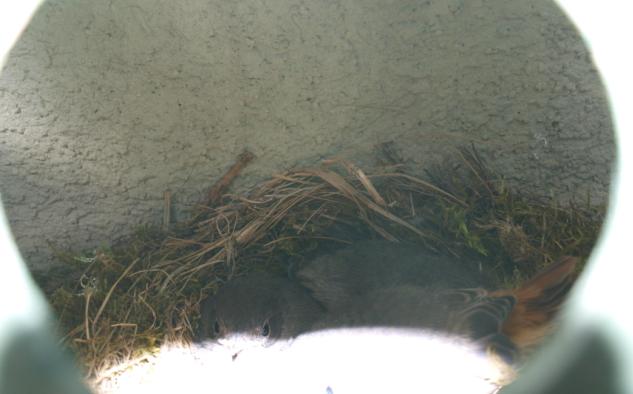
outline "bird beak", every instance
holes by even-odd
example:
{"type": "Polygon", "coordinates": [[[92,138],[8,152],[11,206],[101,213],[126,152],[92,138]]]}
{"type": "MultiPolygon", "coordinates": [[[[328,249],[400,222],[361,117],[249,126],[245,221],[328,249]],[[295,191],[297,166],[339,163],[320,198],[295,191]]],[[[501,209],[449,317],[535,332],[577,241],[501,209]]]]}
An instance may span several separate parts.
{"type": "Polygon", "coordinates": [[[218,344],[222,347],[224,351],[228,353],[233,361],[235,361],[239,355],[246,352],[250,353],[258,351],[266,347],[265,341],[258,337],[252,335],[241,333],[236,333],[217,340],[218,344]]]}

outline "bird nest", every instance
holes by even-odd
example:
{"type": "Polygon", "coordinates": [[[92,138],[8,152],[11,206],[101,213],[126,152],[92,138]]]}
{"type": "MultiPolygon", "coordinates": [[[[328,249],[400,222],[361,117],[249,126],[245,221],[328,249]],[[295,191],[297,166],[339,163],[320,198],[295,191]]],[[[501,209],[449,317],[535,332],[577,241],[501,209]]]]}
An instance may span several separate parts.
{"type": "Polygon", "coordinates": [[[330,250],[363,239],[381,239],[418,242],[433,250],[480,263],[481,268],[490,272],[499,285],[512,286],[563,255],[588,256],[596,240],[605,207],[571,201],[562,206],[556,201],[513,191],[507,187],[502,177],[492,172],[473,148],[458,150],[448,165],[436,165],[420,177],[408,173],[389,145],[383,145],[379,151],[382,164],[372,171],[366,171],[345,160],[329,160],[320,167],[291,171],[274,176],[245,194],[233,195],[224,193],[231,181],[252,157],[246,155],[212,188],[206,201],[195,208],[187,221],[169,225],[170,202],[166,194],[165,222],[162,227],[144,226],[123,241],[85,255],[55,249],[62,266],[38,278],[57,314],[63,342],[77,354],[89,377],[102,376],[100,372],[126,361],[153,354],[164,342],[189,342],[197,325],[199,303],[229,277],[253,270],[287,272],[297,263],[326,249],[330,250]]]}

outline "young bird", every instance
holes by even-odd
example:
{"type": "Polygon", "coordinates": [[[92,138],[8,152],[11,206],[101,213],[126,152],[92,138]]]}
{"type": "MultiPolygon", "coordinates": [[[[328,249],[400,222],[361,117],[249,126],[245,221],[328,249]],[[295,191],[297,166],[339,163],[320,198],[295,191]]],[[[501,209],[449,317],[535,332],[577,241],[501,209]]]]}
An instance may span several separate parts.
{"type": "Polygon", "coordinates": [[[541,342],[554,326],[554,318],[573,282],[576,259],[567,257],[553,264],[517,289],[489,291],[482,288],[452,289],[435,285],[423,286],[402,285],[374,289],[349,300],[344,308],[331,311],[315,328],[385,326],[429,329],[467,339],[492,352],[511,365],[522,355],[541,342]]]}
{"type": "Polygon", "coordinates": [[[310,329],[316,321],[323,317],[324,309],[308,294],[307,290],[298,284],[287,279],[266,273],[252,273],[246,276],[231,280],[221,287],[217,293],[203,302],[201,308],[201,320],[198,335],[200,339],[210,338],[220,340],[233,336],[246,336],[258,341],[263,345],[267,345],[277,339],[294,337],[310,329]]]}
{"type": "Polygon", "coordinates": [[[297,275],[297,281],[264,273],[254,273],[229,281],[214,295],[203,302],[201,308],[201,319],[198,337],[220,340],[229,336],[247,335],[265,344],[280,338],[289,338],[310,330],[317,321],[322,321],[327,313],[332,313],[337,310],[349,310],[348,303],[358,305],[360,297],[370,291],[405,284],[423,285],[436,284],[445,288],[479,286],[484,282],[481,275],[459,262],[430,254],[420,247],[412,244],[397,244],[384,241],[368,241],[358,243],[335,253],[321,256],[306,265],[297,275]]]}
{"type": "Polygon", "coordinates": [[[203,304],[200,337],[216,339],[221,343],[235,343],[237,338],[248,338],[259,346],[268,346],[278,339],[292,338],[309,331],[345,327],[398,327],[435,330],[468,340],[490,350],[511,364],[516,360],[517,352],[535,345],[549,332],[552,320],[572,282],[576,260],[568,257],[551,266],[518,289],[490,291],[477,287],[486,282],[483,277],[465,263],[430,254],[413,245],[391,244],[379,241],[358,244],[337,253],[316,259],[298,271],[297,277],[300,282],[261,273],[252,274],[229,282],[203,304]]]}
{"type": "Polygon", "coordinates": [[[478,268],[475,264],[431,253],[419,245],[407,243],[398,243],[376,240],[369,240],[356,243],[340,250],[322,255],[308,262],[298,269],[296,276],[299,282],[311,292],[312,296],[329,310],[341,309],[351,300],[355,300],[372,291],[406,285],[444,289],[487,287],[490,281],[478,268]]]}

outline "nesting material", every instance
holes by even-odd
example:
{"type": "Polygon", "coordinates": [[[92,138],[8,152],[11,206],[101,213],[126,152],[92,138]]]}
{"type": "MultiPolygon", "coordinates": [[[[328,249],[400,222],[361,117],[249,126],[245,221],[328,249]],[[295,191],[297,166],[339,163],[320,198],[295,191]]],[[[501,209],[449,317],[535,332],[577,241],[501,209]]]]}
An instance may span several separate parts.
{"type": "MultiPolygon", "coordinates": [[[[197,323],[199,302],[229,277],[253,270],[288,272],[298,260],[362,239],[381,238],[395,242],[402,241],[418,242],[433,250],[474,261],[493,276],[498,286],[513,286],[563,255],[587,256],[595,243],[604,214],[604,207],[573,201],[561,205],[553,199],[519,193],[508,188],[502,177],[491,171],[473,148],[459,150],[449,163],[431,168],[424,177],[410,174],[385,145],[379,152],[383,165],[368,172],[344,160],[329,160],[320,167],[291,171],[278,175],[242,195],[221,194],[214,185],[207,201],[194,209],[188,221],[161,227],[144,226],[124,241],[86,255],[57,250],[63,267],[39,279],[58,315],[64,343],[74,350],[85,367],[85,373],[96,381],[109,378],[103,372],[119,373],[126,368],[126,361],[150,358],[165,342],[189,342],[197,323]]],[[[223,177],[223,187],[231,182],[223,177]]]]}

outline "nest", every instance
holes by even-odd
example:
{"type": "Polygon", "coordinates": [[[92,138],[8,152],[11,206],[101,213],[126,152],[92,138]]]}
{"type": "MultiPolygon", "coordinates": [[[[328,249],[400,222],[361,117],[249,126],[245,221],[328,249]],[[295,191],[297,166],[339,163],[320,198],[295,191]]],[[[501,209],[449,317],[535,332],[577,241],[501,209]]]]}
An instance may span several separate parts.
{"type": "MultiPolygon", "coordinates": [[[[322,167],[290,171],[272,178],[243,195],[222,194],[241,167],[236,165],[212,188],[208,199],[194,210],[189,220],[166,227],[144,226],[122,242],[85,254],[56,250],[63,266],[39,279],[57,314],[64,343],[77,354],[89,377],[99,376],[100,372],[130,360],[153,354],[164,342],[189,342],[195,330],[199,302],[213,292],[228,278],[252,270],[287,271],[295,264],[325,249],[340,247],[358,240],[375,238],[422,243],[430,249],[475,262],[492,274],[499,286],[512,286],[563,255],[588,256],[597,238],[606,207],[570,202],[563,207],[550,199],[514,192],[507,187],[502,177],[492,172],[473,148],[459,150],[450,163],[430,168],[423,178],[409,174],[388,144],[379,150],[383,165],[368,173],[345,160],[329,160],[322,167]]],[[[241,156],[242,167],[252,158],[241,156]]],[[[167,201],[166,215],[168,224],[169,205],[167,201]]]]}

